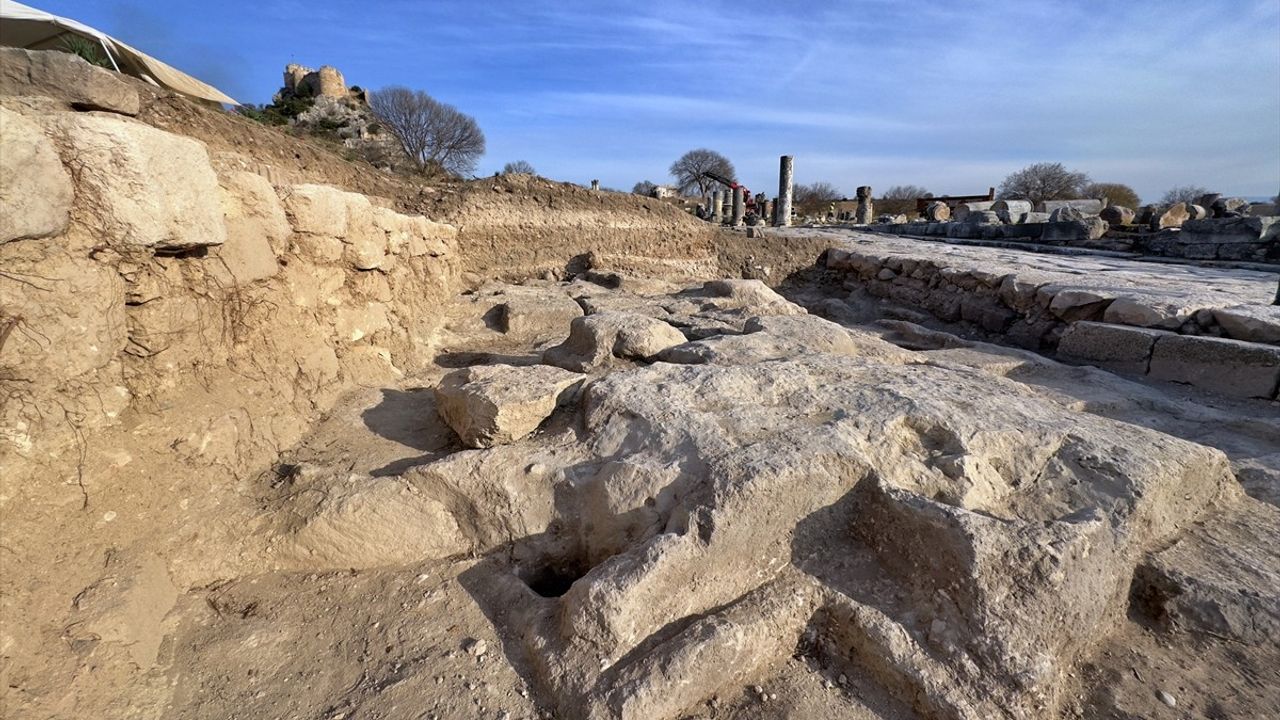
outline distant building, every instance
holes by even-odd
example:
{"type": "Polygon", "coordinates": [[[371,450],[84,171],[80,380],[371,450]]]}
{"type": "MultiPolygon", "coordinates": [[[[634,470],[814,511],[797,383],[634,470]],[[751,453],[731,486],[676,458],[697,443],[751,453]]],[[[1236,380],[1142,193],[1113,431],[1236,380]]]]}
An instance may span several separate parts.
{"type": "Polygon", "coordinates": [[[678,196],[678,191],[674,186],[664,185],[655,185],[650,195],[655,198],[662,199],[673,198],[678,196]]]}

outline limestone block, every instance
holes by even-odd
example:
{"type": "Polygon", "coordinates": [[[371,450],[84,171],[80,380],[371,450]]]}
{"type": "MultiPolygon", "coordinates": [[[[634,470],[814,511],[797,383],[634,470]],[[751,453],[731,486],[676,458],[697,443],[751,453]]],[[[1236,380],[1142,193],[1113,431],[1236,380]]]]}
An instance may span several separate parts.
{"type": "Polygon", "coordinates": [[[561,293],[540,293],[536,295],[514,294],[497,307],[496,323],[499,330],[509,336],[534,340],[549,338],[563,339],[572,321],[583,315],[582,307],[570,297],[561,293]]]}
{"type": "Polygon", "coordinates": [[[1100,319],[1103,313],[1113,299],[1093,291],[1080,289],[1063,289],[1054,293],[1049,303],[1048,308],[1055,316],[1067,322],[1074,322],[1082,320],[1100,319]]]}
{"type": "Polygon", "coordinates": [[[83,220],[106,242],[129,246],[176,250],[223,244],[226,233],[218,181],[203,143],[135,122],[104,115],[61,113],[48,119],[48,127],[78,184],[77,212],[84,212],[83,220]]]}
{"type": "Polygon", "coordinates": [[[994,201],[989,202],[979,202],[961,203],[956,206],[952,213],[952,218],[957,221],[964,220],[966,216],[972,212],[990,210],[994,205],[994,201]]]}
{"type": "Polygon", "coordinates": [[[29,238],[37,238],[58,235],[67,228],[73,196],[72,182],[52,143],[37,124],[17,113],[0,107],[0,243],[29,238]]]}
{"type": "Polygon", "coordinates": [[[1196,527],[1170,547],[1147,557],[1136,570],[1134,587],[1139,606],[1150,610],[1164,630],[1227,637],[1249,645],[1270,646],[1280,630],[1280,511],[1266,503],[1248,503],[1216,522],[1196,527]]]}
{"type": "Polygon", "coordinates": [[[1069,199],[1065,200],[1048,200],[1037,203],[1035,211],[1052,213],[1058,209],[1068,207],[1075,209],[1085,216],[1092,215],[1098,215],[1103,209],[1103,201],[1096,199],[1069,199]]]}
{"type": "Polygon", "coordinates": [[[578,372],[586,372],[604,366],[614,357],[641,360],[652,360],[663,350],[683,343],[687,340],[679,330],[667,323],[651,317],[626,312],[602,312],[574,319],[571,324],[569,337],[562,344],[547,350],[543,356],[543,363],[578,372]]]}
{"type": "Polygon", "coordinates": [[[1091,364],[1111,371],[1134,375],[1145,375],[1156,340],[1170,333],[1157,330],[1086,321],[1072,323],[1061,337],[1058,347],[1058,355],[1063,359],[1091,364]]]}
{"type": "Polygon", "coordinates": [[[951,218],[951,209],[945,202],[935,201],[927,206],[925,212],[925,216],[931,223],[944,222],[951,218]]]}
{"type": "Polygon", "coordinates": [[[1151,225],[1153,229],[1161,229],[1181,227],[1185,221],[1191,218],[1186,203],[1176,203],[1169,208],[1158,214],[1153,213],[1151,221],[1151,225]]]}
{"type": "Polygon", "coordinates": [[[1280,378],[1280,347],[1227,339],[1197,336],[1171,335],[1158,339],[1152,355],[1149,374],[1152,378],[1188,384],[1222,394],[1240,397],[1274,398],[1280,378]]]}
{"type": "Polygon", "coordinates": [[[1144,327],[1153,327],[1169,329],[1177,329],[1193,314],[1194,308],[1137,297],[1120,297],[1107,307],[1103,320],[1108,323],[1144,327]]]}
{"type": "Polygon", "coordinates": [[[74,54],[58,51],[32,51],[4,46],[0,51],[0,95],[25,95],[48,96],[68,103],[79,110],[103,110],[132,116],[139,112],[140,106],[138,92],[114,72],[95,66],[74,54]]]}
{"type": "Polygon", "coordinates": [[[1234,339],[1261,343],[1280,344],[1280,305],[1237,305],[1224,308],[1214,308],[1211,313],[1215,321],[1220,325],[1227,336],[1234,339]]]}
{"type": "Polygon", "coordinates": [[[1005,224],[1013,224],[1019,222],[1022,215],[1029,213],[1033,211],[1033,205],[1030,201],[1020,200],[1001,200],[995,202],[991,208],[1000,218],[1005,224]]]}
{"type": "Polygon", "coordinates": [[[1136,215],[1134,210],[1123,206],[1115,205],[1109,205],[1100,212],[1099,217],[1107,222],[1111,225],[1129,225],[1133,223],[1136,215]]]}
{"type": "Polygon", "coordinates": [[[285,210],[295,232],[339,238],[346,237],[348,229],[348,201],[346,196],[350,194],[329,186],[307,184],[291,186],[282,196],[285,210]]]}
{"type": "Polygon", "coordinates": [[[274,247],[282,248],[290,233],[290,226],[275,191],[266,179],[254,173],[232,172],[222,179],[222,204],[227,235],[226,241],[217,254],[237,286],[274,276],[279,270],[274,247]]]}
{"type": "Polygon", "coordinates": [[[521,367],[506,365],[466,367],[446,375],[435,389],[437,409],[441,417],[459,436],[463,443],[471,447],[491,447],[516,441],[532,432],[552,413],[567,391],[583,381],[583,375],[544,365],[521,367]]]}

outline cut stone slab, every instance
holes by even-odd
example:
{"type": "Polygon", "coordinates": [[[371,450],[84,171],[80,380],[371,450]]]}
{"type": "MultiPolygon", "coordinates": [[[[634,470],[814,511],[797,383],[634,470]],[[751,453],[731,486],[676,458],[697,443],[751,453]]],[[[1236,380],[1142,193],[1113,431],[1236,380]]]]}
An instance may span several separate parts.
{"type": "Polygon", "coordinates": [[[1274,398],[1280,379],[1280,347],[1227,339],[1195,336],[1169,335],[1158,339],[1152,354],[1149,376],[1155,379],[1185,383],[1226,395],[1253,398],[1274,398]]]}
{"type": "Polygon", "coordinates": [[[513,442],[530,434],[551,414],[569,389],[583,381],[582,375],[546,365],[529,366],[489,365],[464,368],[446,375],[435,389],[437,409],[441,417],[458,435],[464,444],[477,448],[486,448],[513,442]]]}
{"type": "Polygon", "coordinates": [[[1170,334],[1159,330],[1123,326],[1097,322],[1081,321],[1071,325],[1062,336],[1058,346],[1058,354],[1063,359],[1091,364],[1111,371],[1133,375],[1145,375],[1157,339],[1170,334]]]}
{"type": "Polygon", "coordinates": [[[536,294],[514,294],[496,308],[496,325],[501,332],[515,337],[536,339],[550,337],[564,337],[564,328],[575,319],[583,316],[582,306],[562,292],[545,292],[536,294]]]}
{"type": "Polygon", "coordinates": [[[0,107],[0,243],[21,239],[46,237],[59,234],[67,228],[74,191],[71,180],[52,143],[37,124],[15,112],[0,107]]]}
{"type": "Polygon", "coordinates": [[[564,343],[547,350],[542,358],[544,363],[577,372],[588,372],[603,366],[614,357],[650,361],[666,349],[686,342],[685,335],[668,323],[651,317],[632,313],[608,311],[577,318],[571,323],[569,336],[564,343]]]}
{"type": "Polygon", "coordinates": [[[1122,297],[1115,299],[1107,308],[1102,318],[1108,323],[1141,327],[1156,327],[1170,329],[1176,329],[1194,313],[1194,309],[1183,305],[1177,305],[1144,298],[1122,297]]]}
{"type": "Polygon", "coordinates": [[[290,234],[290,227],[278,198],[269,182],[261,176],[247,172],[230,172],[222,180],[222,204],[227,231],[227,240],[217,253],[237,286],[274,276],[279,270],[279,265],[273,248],[284,244],[290,234]]]}
{"type": "Polygon", "coordinates": [[[19,95],[45,96],[64,101],[80,110],[103,110],[132,116],[139,114],[140,104],[138,92],[114,72],[93,65],[76,55],[59,51],[33,51],[6,47],[0,49],[0,95],[19,95]]]}
{"type": "Polygon", "coordinates": [[[63,160],[78,178],[77,189],[85,220],[104,241],[125,246],[179,250],[223,244],[226,232],[219,184],[203,143],[136,122],[108,115],[60,113],[43,120],[58,146],[63,160]],[[164,187],[165,193],[140,192],[139,188],[164,187]]]}
{"type": "Polygon", "coordinates": [[[1178,632],[1207,633],[1253,645],[1272,643],[1280,633],[1280,540],[1280,510],[1261,502],[1246,500],[1238,510],[1196,528],[1169,548],[1147,558],[1136,570],[1134,584],[1134,595],[1140,607],[1167,629],[1178,632]]]}
{"type": "Polygon", "coordinates": [[[1280,306],[1244,305],[1236,305],[1224,308],[1216,308],[1212,310],[1214,319],[1223,329],[1227,336],[1234,339],[1271,344],[1280,344],[1280,306]]]}

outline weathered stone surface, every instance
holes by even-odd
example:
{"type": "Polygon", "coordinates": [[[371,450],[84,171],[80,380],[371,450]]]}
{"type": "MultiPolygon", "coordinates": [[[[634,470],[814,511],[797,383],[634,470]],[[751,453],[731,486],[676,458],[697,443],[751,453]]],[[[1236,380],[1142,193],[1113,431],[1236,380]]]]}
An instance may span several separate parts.
{"type": "Polygon", "coordinates": [[[81,110],[103,110],[132,116],[139,112],[140,106],[138,92],[113,71],[97,67],[71,53],[56,51],[33,51],[3,46],[0,50],[0,95],[34,95],[50,97],[61,100],[81,110]]]}
{"type": "Polygon", "coordinates": [[[1100,319],[1103,313],[1113,300],[1104,293],[1089,290],[1077,289],[1060,289],[1053,293],[1047,308],[1056,316],[1066,322],[1075,322],[1079,320],[1100,319]]]}
{"type": "Polygon", "coordinates": [[[1139,327],[1151,327],[1169,329],[1178,329],[1195,310],[1183,304],[1158,301],[1154,299],[1134,297],[1119,297],[1107,309],[1104,316],[1105,322],[1139,327]]]}
{"type": "Polygon", "coordinates": [[[1195,528],[1171,547],[1149,556],[1136,570],[1134,583],[1134,595],[1138,608],[1163,628],[1177,632],[1224,637],[1250,645],[1272,644],[1280,633],[1280,510],[1261,502],[1246,502],[1235,512],[1212,523],[1195,528]]]}
{"type": "Polygon", "coordinates": [[[534,431],[554,410],[567,390],[582,382],[582,375],[546,365],[528,366],[488,365],[463,368],[446,375],[435,389],[436,406],[441,418],[456,432],[463,443],[471,447],[491,447],[516,441],[534,431]]]}
{"type": "Polygon", "coordinates": [[[1070,199],[1066,200],[1050,200],[1037,203],[1035,211],[1052,213],[1058,209],[1068,207],[1076,209],[1083,215],[1098,215],[1104,207],[1100,199],[1070,199]]]}
{"type": "MultiPolygon", "coordinates": [[[[39,125],[17,113],[0,107],[0,244],[14,240],[45,237],[59,234],[67,228],[74,191],[70,178],[54,147],[39,125]]],[[[5,67],[0,73],[9,73],[9,68],[5,67]]]]}
{"type": "Polygon", "coordinates": [[[1156,340],[1167,333],[1157,330],[1086,321],[1074,322],[1061,337],[1058,347],[1058,356],[1065,360],[1091,364],[1111,371],[1140,376],[1147,373],[1149,362],[1156,340]]]}
{"type": "Polygon", "coordinates": [[[1248,214],[1248,209],[1250,205],[1249,201],[1243,198],[1235,197],[1229,198],[1218,198],[1213,201],[1210,207],[1214,218],[1218,218],[1239,217],[1248,214]]]}
{"type": "Polygon", "coordinates": [[[1182,226],[1184,222],[1191,218],[1190,214],[1185,203],[1177,203],[1157,214],[1153,214],[1151,221],[1151,225],[1153,229],[1177,228],[1182,226]]]}
{"type": "Polygon", "coordinates": [[[543,355],[543,362],[575,372],[588,372],[608,364],[614,357],[638,360],[652,360],[663,350],[686,342],[686,337],[672,325],[652,317],[624,312],[601,312],[573,319],[569,336],[565,343],[549,349],[543,355]]]}
{"type": "Polygon", "coordinates": [[[951,208],[944,202],[940,201],[936,201],[929,204],[925,210],[925,216],[929,222],[945,222],[951,218],[951,208]]]}
{"type": "Polygon", "coordinates": [[[721,309],[733,309],[750,308],[755,314],[801,314],[806,311],[787,300],[760,280],[750,279],[726,279],[706,282],[703,287],[703,292],[710,298],[713,305],[721,309]]]}
{"type": "Polygon", "coordinates": [[[276,561],[287,567],[335,567],[365,569],[419,562],[423,557],[441,557],[466,551],[469,546],[456,518],[442,502],[401,477],[371,477],[303,464],[295,468],[291,478],[293,490],[310,501],[294,510],[292,522],[282,533],[282,541],[274,553],[276,561]]]}
{"type": "Polygon", "coordinates": [[[1030,201],[1022,200],[1001,200],[994,203],[991,210],[995,212],[1005,224],[1015,224],[1019,222],[1024,214],[1033,212],[1034,206],[1030,201]]]}
{"type": "Polygon", "coordinates": [[[1189,216],[1189,220],[1201,220],[1209,217],[1210,213],[1205,207],[1198,204],[1192,204],[1187,206],[1189,216]]]}
{"type": "Polygon", "coordinates": [[[1113,226],[1133,224],[1136,214],[1134,210],[1123,206],[1115,205],[1109,205],[1098,214],[1100,218],[1113,226]]]}
{"type": "Polygon", "coordinates": [[[1212,309],[1212,316],[1228,337],[1239,340],[1280,345],[1280,305],[1235,305],[1229,307],[1212,309]]]}
{"type": "Polygon", "coordinates": [[[1054,223],[1075,222],[1080,222],[1084,220],[1085,214],[1075,207],[1070,205],[1062,205],[1055,208],[1049,212],[1048,222],[1054,223]]]}
{"type": "Polygon", "coordinates": [[[509,297],[497,307],[496,317],[497,329],[511,336],[528,338],[534,340],[553,338],[564,338],[572,321],[583,316],[582,306],[566,295],[558,292],[520,293],[508,293],[509,297]]]}
{"type": "Polygon", "coordinates": [[[274,276],[279,270],[275,248],[283,248],[290,234],[288,221],[274,189],[266,179],[256,174],[244,172],[232,172],[221,180],[222,204],[227,235],[226,243],[218,249],[218,256],[236,285],[243,285],[274,276]]]}
{"type": "Polygon", "coordinates": [[[60,113],[48,119],[48,129],[54,137],[64,161],[77,178],[78,207],[84,210],[83,220],[106,242],[129,246],[178,250],[223,244],[225,237],[221,192],[203,143],[135,122],[108,116],[84,114],[60,113]]]}
{"type": "Polygon", "coordinates": [[[870,334],[849,330],[835,323],[813,315],[752,317],[746,324],[744,334],[725,334],[668,348],[659,354],[659,360],[672,363],[738,365],[788,358],[803,354],[820,353],[879,358],[903,359],[907,354],[896,347],[870,334]]]}
{"type": "Polygon", "coordinates": [[[1155,379],[1186,383],[1226,395],[1253,398],[1274,398],[1280,379],[1280,347],[1219,338],[1176,335],[1159,338],[1155,346],[1150,365],[1149,376],[1155,379]]]}
{"type": "Polygon", "coordinates": [[[348,228],[348,208],[347,193],[329,186],[305,184],[293,186],[282,194],[285,209],[295,232],[339,238],[346,237],[348,228]]]}
{"type": "Polygon", "coordinates": [[[1221,455],[1132,425],[1068,411],[1056,402],[1033,401],[1024,386],[991,376],[974,377],[946,363],[907,364],[822,353],[796,360],[722,365],[657,365],[612,373],[586,389],[581,434],[599,464],[575,463],[575,478],[556,502],[581,510],[564,531],[582,555],[549,561],[580,569],[555,587],[554,614],[536,599],[547,572],[530,562],[515,570],[533,590],[515,587],[494,604],[511,610],[501,622],[539,652],[538,672],[561,711],[588,706],[587,716],[615,717],[617,708],[635,708],[638,717],[671,718],[719,686],[709,679],[699,694],[688,690],[693,656],[731,659],[736,673],[761,661],[759,655],[731,650],[747,642],[788,653],[802,627],[782,618],[828,617],[815,631],[826,649],[860,668],[873,657],[906,685],[921,712],[967,718],[1034,716],[1032,696],[1051,698],[1057,678],[1126,610],[1131,570],[1147,550],[1169,541],[1233,484],[1221,455]],[[908,596],[942,599],[925,611],[869,603],[879,582],[908,596]],[[815,617],[808,599],[814,580],[841,588],[815,617]],[[941,648],[923,680],[916,660],[925,661],[924,643],[941,648]],[[677,592],[696,570],[699,592],[677,592]],[[841,574],[850,557],[860,557],[857,574],[841,574]],[[930,640],[918,627],[938,628],[930,640]],[[1106,468],[1088,458],[1107,457],[1106,468]]]}
{"type": "Polygon", "coordinates": [[[971,212],[991,210],[994,205],[994,201],[986,201],[982,202],[959,203],[952,212],[952,219],[959,221],[964,220],[971,212]]]}
{"type": "MultiPolygon", "coordinates": [[[[1041,240],[1047,243],[1080,244],[1098,240],[1103,237],[1109,228],[1108,222],[1096,216],[1087,216],[1079,220],[1051,221],[1043,224],[1041,234],[1041,240]]],[[[1061,208],[1054,213],[1060,213],[1065,216],[1071,212],[1077,212],[1070,208],[1061,208]]]]}

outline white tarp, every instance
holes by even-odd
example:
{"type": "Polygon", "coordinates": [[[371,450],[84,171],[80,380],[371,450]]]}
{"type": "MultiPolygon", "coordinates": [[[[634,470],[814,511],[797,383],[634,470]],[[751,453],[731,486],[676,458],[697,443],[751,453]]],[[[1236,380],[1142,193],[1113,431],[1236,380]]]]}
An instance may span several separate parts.
{"type": "Polygon", "coordinates": [[[239,103],[217,89],[96,29],[67,18],[63,18],[11,0],[0,0],[0,45],[34,50],[59,48],[62,40],[67,34],[85,37],[101,45],[106,55],[117,70],[143,79],[165,88],[194,97],[216,102],[235,105],[239,103]]]}

